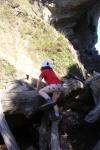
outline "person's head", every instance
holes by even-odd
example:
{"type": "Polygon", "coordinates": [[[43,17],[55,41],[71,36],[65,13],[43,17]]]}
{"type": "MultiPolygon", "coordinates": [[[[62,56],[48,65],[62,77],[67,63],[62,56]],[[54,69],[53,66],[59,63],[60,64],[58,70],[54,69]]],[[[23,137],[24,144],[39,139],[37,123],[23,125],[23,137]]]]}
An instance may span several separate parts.
{"type": "Polygon", "coordinates": [[[49,61],[48,60],[44,60],[42,63],[41,68],[41,70],[46,69],[52,69],[52,67],[49,61]]]}

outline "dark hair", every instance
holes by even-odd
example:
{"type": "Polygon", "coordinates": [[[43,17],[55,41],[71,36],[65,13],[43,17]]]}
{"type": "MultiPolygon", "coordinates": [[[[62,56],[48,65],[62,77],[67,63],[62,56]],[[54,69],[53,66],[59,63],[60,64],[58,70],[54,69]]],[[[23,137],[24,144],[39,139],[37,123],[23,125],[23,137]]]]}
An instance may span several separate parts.
{"type": "Polygon", "coordinates": [[[50,66],[44,66],[46,67],[41,67],[40,70],[49,69],[53,70],[52,69],[50,66]]]}

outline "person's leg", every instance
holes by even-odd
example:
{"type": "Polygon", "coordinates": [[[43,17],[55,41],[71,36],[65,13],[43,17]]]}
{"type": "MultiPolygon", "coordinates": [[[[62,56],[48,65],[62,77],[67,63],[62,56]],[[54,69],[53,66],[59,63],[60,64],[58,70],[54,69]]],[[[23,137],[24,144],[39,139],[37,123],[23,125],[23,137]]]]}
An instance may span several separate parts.
{"type": "Polygon", "coordinates": [[[53,93],[52,100],[55,102],[57,102],[58,98],[60,97],[61,91],[54,91],[53,93]]]}
{"type": "Polygon", "coordinates": [[[52,100],[54,103],[54,108],[55,116],[59,117],[59,108],[56,104],[57,101],[60,95],[63,90],[63,88],[61,84],[53,84],[49,86],[49,91],[47,91],[53,93],[52,100]]]}
{"type": "MultiPolygon", "coordinates": [[[[58,99],[61,93],[61,91],[55,91],[53,94],[52,99],[54,103],[57,102],[58,99]]],[[[59,117],[59,109],[58,105],[54,105],[54,111],[56,116],[59,117]]]]}
{"type": "MultiPolygon", "coordinates": [[[[60,84],[56,85],[58,84],[52,84],[50,85],[49,85],[43,88],[39,91],[39,95],[40,95],[49,103],[55,104],[58,99],[60,95],[62,90],[62,86],[60,84]],[[53,93],[52,100],[51,98],[48,94],[49,93],[53,93]]],[[[54,110],[56,114],[59,114],[59,109],[57,105],[54,105],[54,110]]]]}
{"type": "Polygon", "coordinates": [[[47,94],[51,92],[50,89],[50,88],[51,87],[47,86],[43,88],[39,91],[39,95],[43,97],[46,101],[46,103],[41,106],[40,109],[47,109],[51,107],[53,107],[54,103],[51,98],[51,97],[47,94]]]}
{"type": "Polygon", "coordinates": [[[51,101],[51,97],[46,93],[49,93],[49,86],[47,86],[39,90],[39,95],[43,97],[47,102],[51,101]]]}
{"type": "Polygon", "coordinates": [[[50,93],[56,92],[55,93],[53,97],[52,96],[54,103],[56,100],[57,98],[58,100],[59,95],[57,91],[61,91],[60,90],[60,87],[56,85],[58,84],[52,84],[47,86],[46,86],[43,88],[39,90],[39,95],[41,95],[45,100],[49,100],[50,99],[51,101],[51,97],[47,94],[50,93]],[[58,88],[59,88],[59,89],[58,90],[58,88]],[[57,95],[56,93],[57,92],[57,95]]]}

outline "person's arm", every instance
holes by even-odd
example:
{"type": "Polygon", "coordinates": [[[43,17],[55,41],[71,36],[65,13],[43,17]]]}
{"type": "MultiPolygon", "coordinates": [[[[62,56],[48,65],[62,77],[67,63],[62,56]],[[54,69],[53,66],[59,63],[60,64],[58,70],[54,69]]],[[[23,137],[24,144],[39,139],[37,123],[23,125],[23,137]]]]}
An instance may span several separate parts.
{"type": "Polygon", "coordinates": [[[42,78],[40,77],[37,81],[36,88],[38,92],[40,85],[42,78]]]}

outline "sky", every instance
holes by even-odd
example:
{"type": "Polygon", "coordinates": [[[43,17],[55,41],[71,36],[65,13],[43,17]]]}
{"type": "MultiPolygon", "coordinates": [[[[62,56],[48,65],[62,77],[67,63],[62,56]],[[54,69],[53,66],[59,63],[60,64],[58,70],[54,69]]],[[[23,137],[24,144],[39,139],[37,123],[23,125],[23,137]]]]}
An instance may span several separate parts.
{"type": "Polygon", "coordinates": [[[98,52],[100,56],[100,18],[99,18],[97,31],[98,37],[98,41],[96,45],[95,46],[98,51],[98,52]]]}

